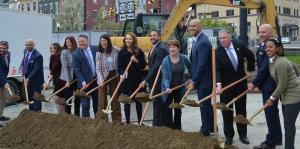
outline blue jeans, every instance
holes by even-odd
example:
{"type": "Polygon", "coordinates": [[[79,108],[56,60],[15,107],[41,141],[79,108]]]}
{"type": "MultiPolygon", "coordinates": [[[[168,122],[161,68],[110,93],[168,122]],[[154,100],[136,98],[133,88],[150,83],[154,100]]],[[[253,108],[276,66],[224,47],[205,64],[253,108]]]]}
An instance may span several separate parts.
{"type": "MultiPolygon", "coordinates": [[[[90,117],[90,99],[88,98],[83,98],[81,99],[82,113],[82,117],[90,117]]],[[[93,109],[95,116],[98,110],[98,93],[99,92],[95,91],[91,94],[93,105],[93,109]]],[[[94,82],[87,90],[85,90],[86,92],[97,86],[98,85],[94,82]]]]}
{"type": "MultiPolygon", "coordinates": [[[[282,133],[280,121],[279,115],[278,102],[276,102],[278,101],[274,102],[273,106],[269,107],[264,110],[267,124],[268,130],[268,134],[266,135],[266,139],[264,143],[265,143],[272,147],[275,147],[277,142],[281,142],[282,140],[282,133]]],[[[263,100],[263,105],[269,99],[272,94],[272,92],[270,91],[264,91],[262,92],[263,100]]]]}
{"type": "Polygon", "coordinates": [[[292,149],[296,148],[294,146],[296,130],[295,124],[299,113],[300,111],[300,102],[297,103],[285,105],[282,105],[282,110],[284,119],[285,137],[285,149],[292,149]]]}
{"type": "MultiPolygon", "coordinates": [[[[202,125],[200,129],[205,136],[209,136],[210,132],[213,132],[214,127],[213,124],[213,110],[211,102],[211,99],[209,99],[204,102],[203,102],[201,107],[200,108],[202,123],[202,125]]],[[[202,88],[197,90],[198,100],[200,100],[207,96],[211,94],[212,90],[211,88],[202,88]]]]}

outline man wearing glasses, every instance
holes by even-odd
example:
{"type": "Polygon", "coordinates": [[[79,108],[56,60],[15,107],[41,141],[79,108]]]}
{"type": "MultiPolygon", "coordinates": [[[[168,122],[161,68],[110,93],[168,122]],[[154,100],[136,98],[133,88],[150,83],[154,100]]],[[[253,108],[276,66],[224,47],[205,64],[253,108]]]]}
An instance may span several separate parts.
{"type": "MultiPolygon", "coordinates": [[[[3,113],[5,104],[5,100],[8,94],[7,93],[7,88],[9,88],[10,87],[7,81],[7,77],[9,70],[10,54],[9,56],[8,48],[9,46],[7,41],[0,41],[0,121],[9,121],[10,119],[10,118],[3,116],[3,113]]],[[[4,126],[2,125],[4,124],[0,123],[0,128],[4,126]]]]}

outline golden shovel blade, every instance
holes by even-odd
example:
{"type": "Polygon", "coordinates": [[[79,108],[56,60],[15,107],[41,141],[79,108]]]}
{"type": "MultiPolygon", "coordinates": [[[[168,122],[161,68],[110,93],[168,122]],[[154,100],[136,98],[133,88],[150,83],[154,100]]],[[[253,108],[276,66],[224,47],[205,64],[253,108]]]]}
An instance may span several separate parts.
{"type": "Polygon", "coordinates": [[[250,121],[242,115],[240,114],[237,115],[237,116],[232,119],[237,123],[244,124],[246,125],[251,123],[250,122],[250,121]]]}
{"type": "Polygon", "coordinates": [[[130,97],[127,95],[123,94],[122,93],[119,97],[118,101],[125,104],[130,104],[134,102],[131,98],[130,100],[130,97]]]}
{"type": "Polygon", "coordinates": [[[149,95],[150,96],[151,95],[145,92],[139,92],[141,93],[137,93],[135,97],[136,100],[142,102],[149,102],[154,100],[155,99],[150,99],[149,95]]]}
{"type": "Polygon", "coordinates": [[[65,105],[66,103],[64,98],[59,98],[55,100],[55,103],[59,105],[65,105]]]}
{"type": "Polygon", "coordinates": [[[26,100],[22,103],[26,105],[33,104],[33,101],[26,101],[26,100]]]}
{"type": "Polygon", "coordinates": [[[187,99],[183,101],[183,104],[186,105],[193,107],[201,107],[201,104],[197,103],[195,100],[187,99]]]}
{"type": "Polygon", "coordinates": [[[17,102],[17,101],[21,100],[21,97],[17,95],[10,95],[8,98],[9,100],[17,102]]]}
{"type": "Polygon", "coordinates": [[[180,109],[184,108],[184,105],[177,103],[171,103],[169,106],[169,108],[174,109],[180,109]]]}

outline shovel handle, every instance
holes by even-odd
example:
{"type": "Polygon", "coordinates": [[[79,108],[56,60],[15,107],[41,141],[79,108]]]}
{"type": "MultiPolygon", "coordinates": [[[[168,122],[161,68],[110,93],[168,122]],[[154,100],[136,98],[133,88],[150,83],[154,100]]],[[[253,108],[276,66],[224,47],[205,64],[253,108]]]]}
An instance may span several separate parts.
{"type": "Polygon", "coordinates": [[[248,93],[248,90],[245,90],[245,91],[236,97],[231,101],[227,104],[226,105],[226,106],[228,109],[230,105],[231,105],[239,99],[248,93]]]}
{"type": "MultiPolygon", "coordinates": [[[[104,82],[103,81],[103,86],[110,82],[111,81],[117,78],[119,75],[115,75],[115,76],[109,79],[104,82]]],[[[85,94],[88,95],[90,94],[102,86],[99,85],[98,86],[94,88],[85,94]]]]}
{"type": "MultiPolygon", "coordinates": [[[[66,86],[63,87],[57,91],[48,96],[47,99],[49,99],[60,92],[66,88],[68,87],[66,86]]],[[[72,81],[71,80],[70,85],[74,83],[74,81],[75,83],[77,79],[76,79],[72,81]]]]}
{"type": "Polygon", "coordinates": [[[29,104],[30,102],[28,98],[28,94],[27,83],[26,85],[24,81],[24,84],[25,94],[26,100],[29,104]]]}
{"type": "Polygon", "coordinates": [[[143,112],[143,114],[141,118],[141,120],[139,124],[140,125],[142,125],[144,119],[147,112],[148,107],[150,102],[147,102],[145,108],[143,112]]]}
{"type": "Polygon", "coordinates": [[[227,85],[227,86],[223,88],[223,92],[224,91],[230,88],[243,81],[247,79],[249,77],[247,75],[242,78],[234,82],[229,85],[227,85]]]}
{"type": "Polygon", "coordinates": [[[189,87],[187,91],[186,91],[179,104],[182,105],[182,103],[186,100],[184,100],[187,95],[188,95],[191,90],[189,87]]]}
{"type": "MultiPolygon", "coordinates": [[[[42,91],[41,94],[44,94],[45,90],[49,87],[47,86],[45,86],[42,91]]],[[[50,84],[51,80],[49,77],[48,82],[48,86],[50,84]]]]}
{"type": "Polygon", "coordinates": [[[138,92],[142,87],[143,86],[139,86],[132,94],[130,97],[131,100],[138,92]]]}
{"type": "Polygon", "coordinates": [[[150,96],[149,96],[151,100],[152,98],[152,96],[157,83],[161,70],[162,67],[161,64],[158,70],[157,74],[155,78],[154,84],[152,86],[151,93],[150,91],[150,96]]]}
{"type": "MultiPolygon", "coordinates": [[[[105,111],[108,112],[109,109],[113,100],[117,94],[118,91],[121,85],[124,80],[120,80],[112,96],[111,97],[111,98],[107,106],[105,111]]],[[[123,74],[123,75],[127,73],[133,61],[131,59],[125,70],[123,74]]]]}
{"type": "Polygon", "coordinates": [[[10,95],[14,95],[13,94],[11,90],[10,87],[7,87],[7,89],[10,95]]]}
{"type": "MultiPolygon", "coordinates": [[[[163,95],[168,93],[165,91],[164,91],[160,93],[149,98],[152,99],[162,96],[163,95]]],[[[176,86],[170,89],[171,90],[173,91],[178,89],[186,85],[187,83],[186,81],[186,83],[176,86]]]]}
{"type": "Polygon", "coordinates": [[[264,105],[250,117],[249,122],[250,122],[260,113],[266,108],[270,106],[269,104],[266,104],[264,105]]]}
{"type": "Polygon", "coordinates": [[[82,91],[87,88],[94,82],[98,79],[96,78],[95,78],[87,84],[86,87],[83,87],[79,90],[82,91]]]}

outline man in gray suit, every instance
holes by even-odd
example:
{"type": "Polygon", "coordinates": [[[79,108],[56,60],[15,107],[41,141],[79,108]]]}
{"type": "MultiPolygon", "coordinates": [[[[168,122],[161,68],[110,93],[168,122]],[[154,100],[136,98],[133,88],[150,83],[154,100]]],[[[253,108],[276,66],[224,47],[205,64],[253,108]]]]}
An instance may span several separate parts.
{"type": "MultiPolygon", "coordinates": [[[[148,58],[149,72],[145,79],[140,85],[145,88],[146,83],[148,83],[150,87],[151,88],[152,88],[156,75],[164,57],[168,55],[168,49],[166,45],[161,41],[161,35],[160,31],[154,30],[153,29],[150,33],[150,39],[153,45],[153,47],[149,53],[148,58]]],[[[153,126],[160,126],[161,122],[161,114],[162,108],[161,97],[159,97],[154,100],[153,105],[153,126]]],[[[155,88],[154,90],[154,94],[157,94],[161,92],[161,75],[160,75],[155,88]]]]}

